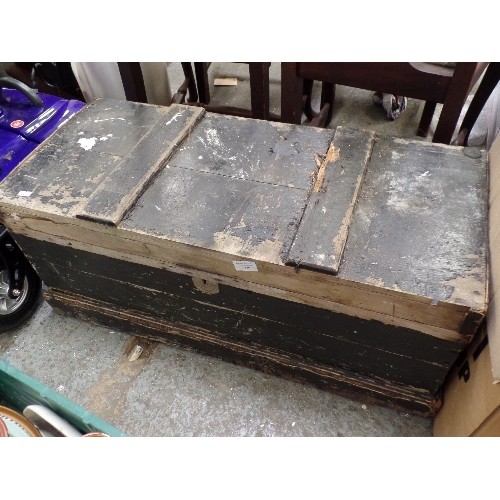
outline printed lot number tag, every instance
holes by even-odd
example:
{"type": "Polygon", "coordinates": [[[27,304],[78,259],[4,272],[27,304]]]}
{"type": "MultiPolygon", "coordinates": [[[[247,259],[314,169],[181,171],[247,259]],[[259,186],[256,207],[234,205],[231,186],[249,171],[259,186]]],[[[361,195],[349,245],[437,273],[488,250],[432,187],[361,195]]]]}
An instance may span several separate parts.
{"type": "Polygon", "coordinates": [[[234,266],[237,271],[254,271],[254,272],[258,271],[257,266],[255,262],[247,261],[233,261],[234,266]]]}

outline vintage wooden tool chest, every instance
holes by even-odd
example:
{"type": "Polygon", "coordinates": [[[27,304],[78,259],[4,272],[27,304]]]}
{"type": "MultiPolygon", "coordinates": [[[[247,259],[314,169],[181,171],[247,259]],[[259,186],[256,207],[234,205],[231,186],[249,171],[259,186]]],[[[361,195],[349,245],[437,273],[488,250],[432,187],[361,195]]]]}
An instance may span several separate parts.
{"type": "Polygon", "coordinates": [[[205,113],[202,108],[174,105],[166,107],[102,99],[92,102],[48,139],[0,186],[0,217],[47,285],[46,298],[53,307],[135,334],[148,336],[327,389],[432,416],[440,405],[443,380],[462,349],[468,344],[485,315],[487,304],[487,153],[436,144],[377,136],[370,132],[346,128],[322,129],[205,113]]]}

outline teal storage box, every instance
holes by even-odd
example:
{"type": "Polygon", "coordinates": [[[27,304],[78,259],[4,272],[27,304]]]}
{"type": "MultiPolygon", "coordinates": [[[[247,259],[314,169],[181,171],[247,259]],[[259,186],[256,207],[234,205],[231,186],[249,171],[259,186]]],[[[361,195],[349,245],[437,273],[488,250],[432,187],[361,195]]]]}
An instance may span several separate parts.
{"type": "Polygon", "coordinates": [[[124,433],[114,427],[57,392],[53,390],[4,361],[0,360],[0,404],[21,413],[26,406],[36,404],[48,407],[83,433],[99,432],[107,434],[112,437],[127,437],[124,433]]]}

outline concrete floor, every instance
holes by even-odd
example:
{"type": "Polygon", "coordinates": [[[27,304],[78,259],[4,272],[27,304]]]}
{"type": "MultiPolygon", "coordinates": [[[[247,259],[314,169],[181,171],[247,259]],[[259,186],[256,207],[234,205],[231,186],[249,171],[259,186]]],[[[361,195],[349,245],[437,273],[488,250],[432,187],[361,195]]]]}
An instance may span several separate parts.
{"type": "MultiPolygon", "coordinates": [[[[308,386],[284,380],[209,357],[166,346],[155,342],[139,340],[125,333],[89,324],[55,312],[46,302],[42,302],[32,319],[15,331],[0,336],[0,357],[132,436],[432,436],[432,420],[375,405],[369,405],[308,386]],[[136,339],[145,350],[136,361],[128,361],[128,354],[136,339]]],[[[414,139],[422,102],[410,100],[408,108],[397,121],[387,121],[381,109],[371,103],[371,92],[339,87],[337,93],[336,110],[330,127],[342,125],[371,130],[381,134],[414,139]]],[[[249,106],[249,85],[246,65],[213,63],[210,76],[237,76],[238,86],[212,88],[212,103],[236,106],[249,106]]],[[[280,113],[279,81],[279,63],[271,66],[271,112],[280,113]]],[[[486,126],[482,115],[470,138],[473,145],[485,144],[486,126]]],[[[180,63],[171,63],[168,68],[172,91],[176,91],[182,80],[180,63]]]]}

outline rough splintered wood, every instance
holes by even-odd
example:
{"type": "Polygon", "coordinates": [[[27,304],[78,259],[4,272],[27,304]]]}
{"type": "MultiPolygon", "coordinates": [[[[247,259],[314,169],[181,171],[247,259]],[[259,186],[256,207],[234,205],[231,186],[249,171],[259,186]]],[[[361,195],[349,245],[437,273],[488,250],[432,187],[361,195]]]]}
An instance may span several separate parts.
{"type": "Polygon", "coordinates": [[[328,153],[321,165],[317,180],[288,256],[287,263],[337,273],[339,268],[359,190],[370,155],[374,139],[374,133],[360,131],[338,127],[328,153]]]}
{"type": "Polygon", "coordinates": [[[173,106],[163,110],[154,126],[140,139],[127,157],[110,173],[79,210],[75,211],[75,216],[113,225],[118,224],[146,187],[148,183],[164,165],[174,151],[182,142],[205,112],[203,108],[183,106],[173,106]]]}
{"type": "Polygon", "coordinates": [[[488,181],[484,158],[472,159],[464,155],[462,148],[445,147],[429,143],[379,137],[374,146],[369,167],[359,198],[339,274],[343,278],[428,297],[435,303],[442,301],[457,304],[465,304],[483,313],[487,306],[487,261],[486,257],[487,239],[487,209],[488,181]]]}

